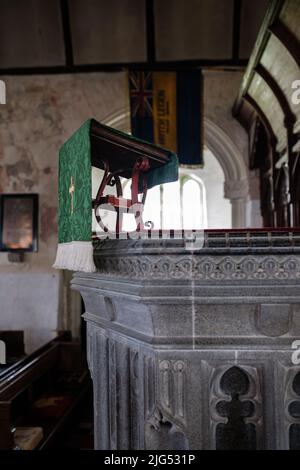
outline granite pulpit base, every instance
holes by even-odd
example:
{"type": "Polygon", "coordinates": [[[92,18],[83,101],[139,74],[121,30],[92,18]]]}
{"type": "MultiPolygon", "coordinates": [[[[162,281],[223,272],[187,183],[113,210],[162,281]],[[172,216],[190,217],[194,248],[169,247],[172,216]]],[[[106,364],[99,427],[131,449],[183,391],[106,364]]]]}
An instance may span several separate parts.
{"type": "Polygon", "coordinates": [[[223,239],[197,252],[186,250],[184,240],[107,240],[96,245],[94,256],[98,271],[92,274],[76,273],[72,282],[73,288],[80,292],[84,301],[87,326],[88,362],[94,385],[95,449],[171,449],[300,449],[300,361],[297,352],[300,336],[300,251],[288,235],[280,237],[275,250],[269,236],[262,236],[250,250],[242,244],[228,247],[223,239]]]}

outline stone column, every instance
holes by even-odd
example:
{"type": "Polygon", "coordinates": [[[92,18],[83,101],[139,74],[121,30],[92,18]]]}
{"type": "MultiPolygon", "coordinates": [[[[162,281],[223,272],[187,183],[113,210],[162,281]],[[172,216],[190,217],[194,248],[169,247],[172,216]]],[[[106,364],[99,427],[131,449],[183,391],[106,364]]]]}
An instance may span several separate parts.
{"type": "Polygon", "coordinates": [[[247,214],[248,192],[248,186],[247,181],[243,180],[232,180],[224,183],[224,197],[230,200],[232,207],[232,228],[245,228],[247,225],[247,214]]]}
{"type": "Polygon", "coordinates": [[[206,233],[204,248],[196,252],[187,251],[184,240],[106,240],[95,245],[95,259],[98,271],[92,274],[75,273],[72,283],[73,288],[81,292],[85,305],[85,318],[88,324],[88,359],[94,385],[95,427],[95,449],[299,449],[300,426],[297,411],[300,405],[300,368],[295,341],[300,340],[300,234],[252,232],[230,233],[206,233]]]}
{"type": "Polygon", "coordinates": [[[232,228],[242,228],[246,227],[247,211],[247,201],[243,198],[232,198],[230,200],[232,207],[232,228]]]}

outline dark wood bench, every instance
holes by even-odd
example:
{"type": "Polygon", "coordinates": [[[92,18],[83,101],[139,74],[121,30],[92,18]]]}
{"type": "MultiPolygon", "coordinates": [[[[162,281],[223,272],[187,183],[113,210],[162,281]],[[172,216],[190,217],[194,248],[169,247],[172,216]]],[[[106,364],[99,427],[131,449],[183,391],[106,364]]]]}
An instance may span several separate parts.
{"type": "Polygon", "coordinates": [[[16,449],[14,434],[17,427],[41,427],[43,431],[43,438],[39,443],[36,449],[44,449],[53,446],[71,419],[81,401],[90,389],[90,377],[80,343],[71,341],[68,335],[64,334],[49,342],[35,352],[16,361],[14,365],[8,364],[6,368],[1,367],[0,384],[0,449],[16,449]]]}

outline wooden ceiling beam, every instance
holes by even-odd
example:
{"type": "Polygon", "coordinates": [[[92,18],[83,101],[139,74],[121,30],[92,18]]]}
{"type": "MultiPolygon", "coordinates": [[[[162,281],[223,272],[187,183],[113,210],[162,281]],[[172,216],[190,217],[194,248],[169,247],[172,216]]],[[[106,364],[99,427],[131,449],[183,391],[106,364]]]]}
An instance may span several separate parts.
{"type": "Polygon", "coordinates": [[[271,146],[275,151],[278,141],[278,140],[269,121],[259,105],[248,93],[246,93],[243,98],[244,99],[251,105],[256,112],[265,128],[268,134],[271,146]]]}
{"type": "Polygon", "coordinates": [[[147,49],[147,60],[150,65],[156,61],[156,55],[155,32],[155,28],[154,5],[154,1],[152,0],[146,0],[146,27],[147,49]]]}
{"type": "Polygon", "coordinates": [[[70,16],[68,0],[60,0],[60,6],[62,22],[65,53],[66,66],[72,66],[74,63],[74,61],[72,39],[70,20],[70,16]]]}
{"type": "Polygon", "coordinates": [[[250,57],[246,71],[244,75],[242,83],[236,100],[233,107],[233,115],[237,116],[241,105],[243,96],[247,93],[255,72],[255,69],[258,64],[260,60],[268,40],[271,34],[270,29],[270,25],[274,23],[277,19],[283,6],[284,0],[272,0],[268,9],[264,20],[255,43],[253,51],[250,57]]]}
{"type": "Polygon", "coordinates": [[[281,108],[284,115],[284,124],[286,128],[293,129],[293,126],[296,121],[296,116],[292,111],[290,107],[289,103],[284,93],[279,85],[269,71],[260,63],[256,66],[255,70],[258,74],[265,82],[271,90],[275,96],[281,108]]]}
{"type": "Polygon", "coordinates": [[[290,54],[300,69],[300,44],[297,38],[293,34],[285,25],[284,23],[278,20],[269,26],[269,30],[282,44],[287,50],[290,54]]]}
{"type": "Polygon", "coordinates": [[[242,0],[234,0],[233,7],[233,18],[232,39],[232,59],[234,60],[238,60],[239,56],[240,42],[240,34],[241,16],[242,4],[242,0]]]}
{"type": "Polygon", "coordinates": [[[200,59],[198,60],[172,61],[157,61],[151,64],[147,62],[121,63],[93,64],[82,64],[66,66],[52,66],[28,67],[0,68],[0,76],[11,75],[35,75],[76,73],[110,72],[116,72],[129,69],[159,71],[171,71],[184,70],[192,68],[218,68],[222,70],[226,70],[239,69],[243,70],[247,64],[247,59],[239,59],[238,61],[234,61],[231,59],[200,59]]]}

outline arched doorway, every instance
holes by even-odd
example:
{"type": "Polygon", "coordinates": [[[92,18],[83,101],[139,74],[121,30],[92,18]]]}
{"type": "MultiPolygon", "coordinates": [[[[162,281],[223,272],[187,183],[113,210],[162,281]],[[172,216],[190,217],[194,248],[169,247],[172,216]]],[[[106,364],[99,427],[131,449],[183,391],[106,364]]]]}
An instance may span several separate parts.
{"type": "MultiPolygon", "coordinates": [[[[231,205],[229,200],[224,198],[224,173],[218,161],[209,149],[205,148],[204,157],[206,166],[202,169],[192,169],[180,168],[178,181],[159,187],[155,187],[148,191],[144,212],[144,221],[151,221],[155,229],[196,229],[231,228],[232,224],[231,215],[231,205]]],[[[133,215],[125,216],[124,219],[125,224],[123,228],[126,231],[134,230],[135,226],[133,215]]],[[[126,181],[124,184],[124,193],[125,197],[130,197],[130,187],[131,183],[126,181]]]]}
{"type": "Polygon", "coordinates": [[[231,206],[232,228],[247,227],[247,208],[249,196],[249,184],[247,168],[243,157],[240,151],[229,136],[218,126],[209,119],[204,118],[204,127],[205,143],[207,147],[211,151],[218,161],[222,168],[224,173],[224,197],[231,201],[231,206]]]}
{"type": "MultiPolygon", "coordinates": [[[[228,135],[217,125],[208,118],[204,118],[204,142],[207,149],[213,157],[207,160],[216,159],[224,174],[222,200],[228,200],[231,204],[231,216],[228,216],[228,204],[225,203],[220,205],[220,211],[225,210],[226,219],[214,217],[212,221],[207,223],[208,228],[241,228],[247,226],[247,211],[249,196],[249,184],[248,171],[243,157],[239,149],[228,135]]],[[[123,131],[128,132],[130,128],[130,115],[128,109],[123,109],[105,118],[103,123],[123,131]]],[[[202,180],[205,170],[201,170],[193,171],[196,176],[202,180]]],[[[188,170],[189,173],[193,172],[188,170]]]]}

